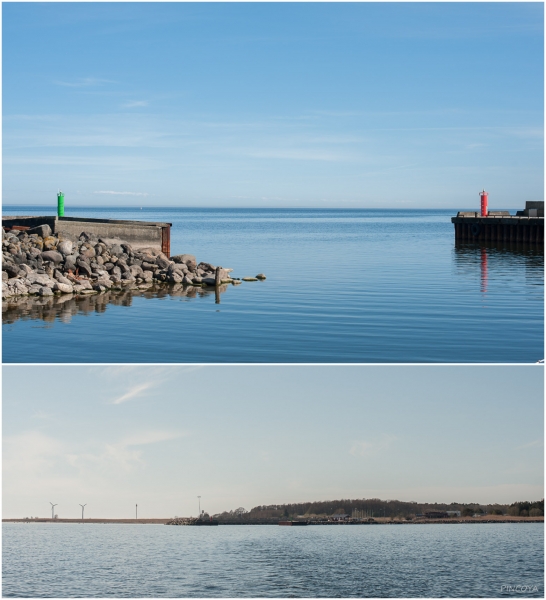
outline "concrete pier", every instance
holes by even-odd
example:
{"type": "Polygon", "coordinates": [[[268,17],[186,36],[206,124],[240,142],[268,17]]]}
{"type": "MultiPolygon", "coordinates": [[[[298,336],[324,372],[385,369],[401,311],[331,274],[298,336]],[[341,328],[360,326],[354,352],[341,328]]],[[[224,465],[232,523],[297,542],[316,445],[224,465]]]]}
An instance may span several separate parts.
{"type": "Polygon", "coordinates": [[[487,216],[481,216],[479,212],[459,212],[456,217],[452,217],[451,221],[454,225],[456,241],[468,242],[485,242],[518,243],[543,246],[544,242],[544,202],[527,202],[524,210],[512,215],[507,211],[490,211],[487,216]]]}
{"type": "Polygon", "coordinates": [[[53,234],[63,233],[69,237],[78,238],[83,231],[93,234],[106,239],[120,239],[129,243],[135,249],[150,247],[162,251],[168,258],[170,254],[170,233],[171,223],[137,221],[72,217],[42,216],[6,216],[1,219],[4,228],[26,229],[46,224],[51,228],[53,234]]]}

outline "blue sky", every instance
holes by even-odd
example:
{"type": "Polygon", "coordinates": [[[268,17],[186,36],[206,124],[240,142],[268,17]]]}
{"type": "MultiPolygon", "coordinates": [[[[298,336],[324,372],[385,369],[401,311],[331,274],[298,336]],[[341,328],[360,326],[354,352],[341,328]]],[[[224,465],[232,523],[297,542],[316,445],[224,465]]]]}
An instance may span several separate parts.
{"type": "Polygon", "coordinates": [[[48,516],[51,502],[57,503],[59,517],[79,517],[79,503],[85,503],[88,517],[132,518],[135,502],[142,517],[196,516],[198,495],[202,496],[202,508],[214,512],[264,504],[362,497],[421,501],[508,502],[543,498],[543,368],[539,366],[265,366],[90,366],[3,366],[3,517],[48,516]]]}
{"type": "Polygon", "coordinates": [[[401,207],[477,207],[479,189],[488,189],[491,207],[521,207],[526,200],[543,199],[543,5],[539,3],[359,3],[199,4],[171,3],[3,3],[3,203],[54,204],[58,188],[65,190],[67,205],[401,207]]]}

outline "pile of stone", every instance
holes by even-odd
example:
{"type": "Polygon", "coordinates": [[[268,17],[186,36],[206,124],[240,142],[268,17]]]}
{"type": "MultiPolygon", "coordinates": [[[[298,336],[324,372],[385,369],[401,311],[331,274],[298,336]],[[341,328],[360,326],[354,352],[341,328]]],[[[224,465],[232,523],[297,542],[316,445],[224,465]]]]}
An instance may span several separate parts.
{"type": "Polygon", "coordinates": [[[237,284],[241,281],[230,276],[232,269],[226,269],[204,262],[197,263],[194,255],[184,254],[169,258],[155,248],[135,248],[122,240],[102,239],[83,231],[77,240],[61,233],[53,235],[48,224],[25,230],[3,230],[2,243],[2,298],[27,295],[50,296],[57,294],[95,294],[111,290],[144,289],[157,285],[179,284],[203,287],[230,283],[237,284]]]}
{"type": "Polygon", "coordinates": [[[165,523],[167,525],[174,525],[178,526],[183,525],[192,525],[197,522],[197,518],[188,518],[174,517],[174,518],[170,520],[165,523]]]}

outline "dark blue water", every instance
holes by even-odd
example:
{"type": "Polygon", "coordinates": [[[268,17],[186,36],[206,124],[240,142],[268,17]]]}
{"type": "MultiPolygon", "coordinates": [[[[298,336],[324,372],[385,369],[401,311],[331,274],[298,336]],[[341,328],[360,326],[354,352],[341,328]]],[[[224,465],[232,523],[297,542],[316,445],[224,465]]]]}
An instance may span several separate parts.
{"type": "Polygon", "coordinates": [[[3,524],[3,597],[502,597],[544,597],[543,524],[497,524],[336,526],[296,528],[272,526],[221,526],[213,528],[172,527],[163,525],[89,524],[3,524]],[[509,593],[503,586],[522,586],[525,592],[509,593]]]}
{"type": "MultiPolygon", "coordinates": [[[[3,307],[3,361],[8,362],[445,362],[536,362],[544,357],[544,252],[523,247],[455,245],[451,217],[456,210],[149,209],[78,209],[66,215],[173,222],[171,253],[193,253],[199,259],[234,269],[233,276],[242,277],[265,273],[268,280],[228,287],[217,305],[213,294],[126,294],[122,297],[107,296],[100,299],[44,301],[43,305],[30,300],[15,307],[3,307]]],[[[43,214],[45,209],[4,207],[4,214],[43,214]]]]}

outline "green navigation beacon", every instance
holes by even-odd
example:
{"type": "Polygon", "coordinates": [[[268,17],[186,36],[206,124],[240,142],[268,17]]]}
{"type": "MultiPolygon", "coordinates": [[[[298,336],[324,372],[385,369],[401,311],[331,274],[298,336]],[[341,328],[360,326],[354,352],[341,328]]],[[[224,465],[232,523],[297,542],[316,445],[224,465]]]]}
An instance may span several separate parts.
{"type": "Polygon", "coordinates": [[[63,217],[64,215],[64,193],[60,190],[57,195],[58,205],[58,217],[63,217]]]}

